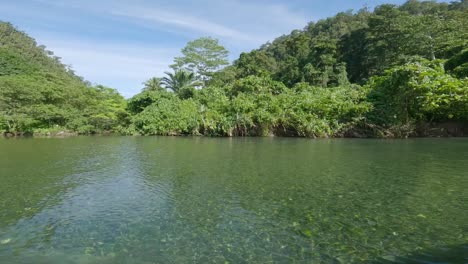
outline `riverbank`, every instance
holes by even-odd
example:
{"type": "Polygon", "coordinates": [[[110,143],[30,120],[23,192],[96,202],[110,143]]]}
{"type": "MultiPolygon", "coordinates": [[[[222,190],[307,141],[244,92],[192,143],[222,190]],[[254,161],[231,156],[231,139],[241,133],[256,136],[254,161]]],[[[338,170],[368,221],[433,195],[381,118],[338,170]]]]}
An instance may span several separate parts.
{"type": "Polygon", "coordinates": [[[80,133],[70,130],[58,127],[54,128],[36,129],[32,131],[25,131],[23,132],[19,131],[13,132],[5,131],[1,131],[0,135],[4,137],[63,137],[78,136],[80,133]]]}
{"type": "MultiPolygon", "coordinates": [[[[381,127],[369,126],[358,128],[354,128],[335,136],[307,137],[282,132],[274,133],[264,137],[278,137],[301,138],[370,138],[437,138],[460,137],[468,137],[468,124],[456,122],[445,122],[443,123],[426,123],[413,126],[402,126],[389,128],[385,129],[381,127]]],[[[180,137],[187,136],[210,137],[260,137],[262,136],[250,135],[233,134],[226,136],[209,136],[201,134],[188,134],[172,133],[165,135],[146,135],[135,133],[133,134],[107,131],[96,133],[81,133],[74,131],[63,129],[41,129],[30,132],[1,132],[0,136],[8,138],[15,137],[56,138],[71,137],[83,135],[104,136],[112,135],[117,136],[159,136],[180,137]]]]}

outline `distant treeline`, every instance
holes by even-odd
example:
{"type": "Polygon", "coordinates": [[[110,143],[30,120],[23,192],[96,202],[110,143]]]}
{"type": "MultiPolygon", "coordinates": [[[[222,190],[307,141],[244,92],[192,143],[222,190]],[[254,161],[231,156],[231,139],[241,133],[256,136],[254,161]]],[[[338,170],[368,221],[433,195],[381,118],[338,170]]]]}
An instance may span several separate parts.
{"type": "Polygon", "coordinates": [[[37,45],[33,39],[6,23],[0,23],[0,130],[10,133],[25,132],[38,133],[51,130],[64,130],[85,133],[117,132],[124,134],[164,135],[253,136],[277,135],[282,136],[325,137],[358,136],[363,137],[396,137],[442,135],[448,132],[438,129],[446,124],[462,128],[468,124],[468,0],[449,3],[411,0],[402,5],[381,5],[372,11],[365,9],[354,12],[340,13],[331,18],[310,23],[302,30],[296,30],[248,53],[244,53],[230,66],[227,60],[228,51],[214,39],[206,37],[189,42],[164,77],[155,77],[147,81],[142,92],[126,101],[115,90],[101,86],[91,86],[80,78],[43,47],[37,45]]]}

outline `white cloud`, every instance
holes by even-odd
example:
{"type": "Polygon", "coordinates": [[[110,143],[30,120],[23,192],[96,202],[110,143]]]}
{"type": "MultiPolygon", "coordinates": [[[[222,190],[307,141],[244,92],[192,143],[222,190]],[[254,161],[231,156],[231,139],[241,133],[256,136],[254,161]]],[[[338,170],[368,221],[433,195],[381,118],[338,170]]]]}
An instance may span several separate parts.
{"type": "Polygon", "coordinates": [[[289,33],[291,30],[304,27],[308,21],[303,14],[291,11],[287,6],[278,4],[263,4],[251,2],[201,0],[196,2],[196,5],[190,5],[186,6],[182,5],[172,6],[145,3],[137,6],[133,3],[127,4],[115,5],[111,8],[107,10],[110,14],[128,18],[135,22],[144,21],[156,28],[162,29],[173,26],[179,29],[179,33],[186,33],[186,31],[222,38],[242,46],[251,48],[264,43],[282,34],[289,33]]]}
{"type": "Polygon", "coordinates": [[[166,10],[143,8],[125,8],[125,11],[117,9],[110,12],[111,14],[119,16],[127,17],[138,20],[144,20],[182,28],[205,34],[239,40],[252,41],[252,40],[259,41],[255,36],[250,36],[239,31],[213,22],[188,15],[189,14],[171,12],[166,10]]]}
{"type": "Polygon", "coordinates": [[[38,3],[64,9],[68,8],[111,17],[119,17],[137,25],[184,35],[191,33],[195,35],[208,35],[233,41],[239,45],[251,47],[255,45],[262,44],[282,34],[289,33],[291,30],[304,27],[311,19],[306,17],[303,12],[292,11],[286,4],[250,1],[230,0],[219,1],[215,0],[207,0],[189,1],[185,0],[171,1],[159,1],[135,0],[131,2],[118,0],[105,0],[101,1],[81,0],[56,1],[50,0],[32,0],[38,3]]]}

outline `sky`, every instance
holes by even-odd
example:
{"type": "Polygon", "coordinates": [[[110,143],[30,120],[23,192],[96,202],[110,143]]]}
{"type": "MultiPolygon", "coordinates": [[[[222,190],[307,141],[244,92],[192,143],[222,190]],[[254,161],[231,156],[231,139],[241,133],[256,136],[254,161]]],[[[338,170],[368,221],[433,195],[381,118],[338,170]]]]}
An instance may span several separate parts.
{"type": "Polygon", "coordinates": [[[33,0],[0,0],[0,20],[13,23],[17,28],[35,38],[39,45],[44,45],[57,56],[62,58],[63,63],[72,67],[76,74],[95,84],[100,84],[115,88],[124,96],[128,98],[141,91],[143,82],[152,77],[163,76],[176,56],[180,56],[180,50],[190,41],[203,36],[209,36],[219,39],[220,43],[230,51],[230,61],[236,60],[240,53],[257,48],[261,45],[295,29],[303,29],[309,22],[329,17],[341,11],[358,10],[364,7],[372,8],[383,3],[402,4],[405,0],[195,0],[33,0]]]}

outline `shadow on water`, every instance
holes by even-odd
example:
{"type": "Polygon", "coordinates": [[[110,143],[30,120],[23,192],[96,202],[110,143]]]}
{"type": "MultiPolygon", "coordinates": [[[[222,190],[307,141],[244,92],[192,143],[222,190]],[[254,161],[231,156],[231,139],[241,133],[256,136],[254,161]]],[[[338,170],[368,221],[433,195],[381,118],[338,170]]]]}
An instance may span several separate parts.
{"type": "Polygon", "coordinates": [[[415,252],[402,257],[386,256],[376,261],[375,263],[380,263],[384,264],[389,263],[404,263],[427,264],[464,264],[468,263],[468,244],[464,244],[460,245],[456,245],[439,248],[436,248],[420,251],[415,252]]]}
{"type": "Polygon", "coordinates": [[[130,169],[140,167],[137,165],[133,166],[133,160],[125,155],[132,152],[132,145],[122,144],[121,138],[76,137],[63,139],[32,139],[24,138],[13,141],[0,141],[0,206],[0,263],[92,263],[83,259],[92,257],[82,252],[91,252],[90,246],[99,242],[92,241],[96,235],[111,234],[115,229],[116,219],[121,217],[114,212],[105,211],[107,208],[116,209],[120,208],[109,206],[110,201],[121,205],[128,200],[128,195],[120,190],[138,193],[138,189],[134,189],[130,178],[123,174],[128,173],[130,169]],[[76,261],[66,256],[76,256],[76,261]],[[103,221],[110,218],[112,221],[103,221]]]}

